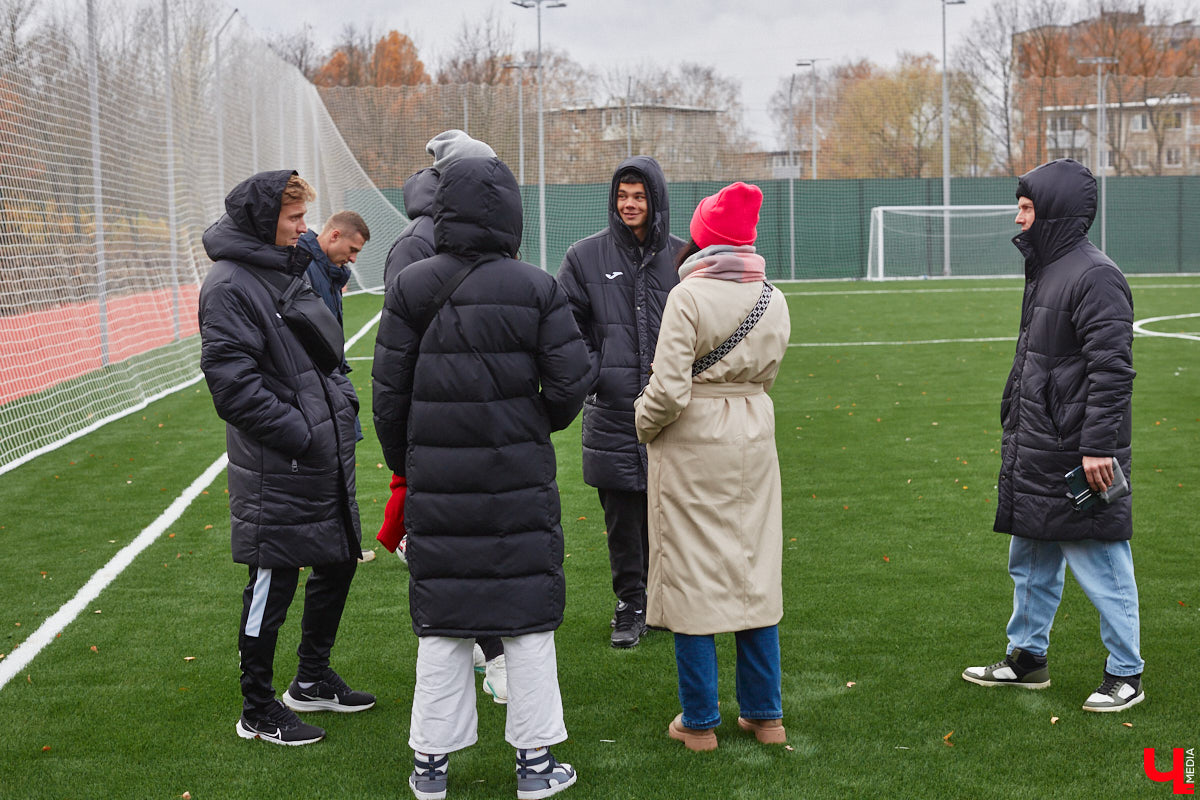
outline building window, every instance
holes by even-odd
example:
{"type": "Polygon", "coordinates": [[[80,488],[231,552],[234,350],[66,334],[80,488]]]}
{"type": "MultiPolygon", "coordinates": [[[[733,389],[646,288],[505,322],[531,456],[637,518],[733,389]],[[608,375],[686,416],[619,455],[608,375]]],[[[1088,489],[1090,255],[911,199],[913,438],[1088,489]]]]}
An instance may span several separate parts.
{"type": "Polygon", "coordinates": [[[666,131],[674,131],[675,127],[675,117],[674,112],[669,112],[666,117],[665,125],[666,131]]]}
{"type": "Polygon", "coordinates": [[[1168,129],[1179,129],[1183,127],[1182,112],[1178,111],[1168,112],[1164,118],[1164,126],[1168,129]]]}
{"type": "Polygon", "coordinates": [[[1134,155],[1134,167],[1146,167],[1148,163],[1147,151],[1144,149],[1136,149],[1134,155]]]}
{"type": "Polygon", "coordinates": [[[1182,165],[1182,152],[1180,148],[1176,147],[1168,147],[1165,152],[1165,162],[1168,167],[1177,167],[1182,165]]]}
{"type": "Polygon", "coordinates": [[[1112,149],[1104,151],[1103,161],[1106,167],[1110,169],[1115,168],[1117,164],[1117,156],[1116,151],[1112,149]]]}
{"type": "Polygon", "coordinates": [[[1190,148],[1191,154],[1191,159],[1192,163],[1196,165],[1200,165],[1200,145],[1193,144],[1190,148]]]}
{"type": "Polygon", "coordinates": [[[1050,131],[1055,132],[1069,132],[1078,129],[1079,118],[1069,115],[1061,115],[1059,116],[1054,116],[1050,118],[1050,131]]]}
{"type": "Polygon", "coordinates": [[[1148,119],[1147,114],[1143,113],[1135,114],[1131,117],[1130,130],[1134,132],[1144,132],[1148,130],[1148,119]]]}

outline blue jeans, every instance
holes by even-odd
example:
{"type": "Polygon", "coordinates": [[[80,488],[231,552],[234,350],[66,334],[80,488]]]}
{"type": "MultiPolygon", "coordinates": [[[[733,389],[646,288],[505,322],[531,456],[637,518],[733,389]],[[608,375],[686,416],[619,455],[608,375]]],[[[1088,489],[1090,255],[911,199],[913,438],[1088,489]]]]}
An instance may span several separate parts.
{"type": "Polygon", "coordinates": [[[1019,648],[1038,655],[1045,655],[1048,649],[1050,628],[1061,599],[1067,565],[1099,613],[1102,640],[1109,652],[1105,669],[1111,674],[1121,676],[1137,675],[1143,671],[1144,662],[1140,656],[1140,630],[1138,596],[1129,541],[1088,540],[1064,542],[1042,541],[1012,536],[1010,546],[1009,571],[1014,583],[1013,614],[1007,626],[1008,651],[1019,648]]]}
{"type": "MultiPolygon", "coordinates": [[[[782,719],[781,665],[778,626],[774,626],[737,632],[736,694],[741,716],[748,719],[782,719]]],[[[716,727],[721,721],[718,705],[718,677],[715,640],[713,635],[689,635],[676,633],[674,637],[679,684],[679,697],[683,712],[682,724],[687,728],[704,729],[716,727]]]]}

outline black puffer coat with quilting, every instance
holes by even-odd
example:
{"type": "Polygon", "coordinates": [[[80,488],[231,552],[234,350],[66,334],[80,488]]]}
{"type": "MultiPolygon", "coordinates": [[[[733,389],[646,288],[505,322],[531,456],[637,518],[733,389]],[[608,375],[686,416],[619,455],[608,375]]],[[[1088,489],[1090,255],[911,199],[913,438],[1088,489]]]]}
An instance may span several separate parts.
{"type": "Polygon", "coordinates": [[[522,212],[519,190],[510,170],[496,158],[465,158],[443,169],[434,202],[435,256],[401,269],[387,289],[373,363],[375,425],[388,467],[407,479],[406,519],[412,624],[418,636],[511,636],[554,630],[561,623],[565,604],[564,556],[552,431],[567,427],[580,410],[587,387],[588,362],[585,348],[562,291],[551,275],[514,258],[521,240],[522,212]],[[434,316],[422,336],[422,325],[441,287],[464,266],[476,264],[434,316]]]}
{"type": "Polygon", "coordinates": [[[226,213],[204,233],[203,243],[213,265],[200,291],[201,365],[218,415],[227,422],[228,473],[233,558],[236,562],[268,568],[319,565],[352,561],[360,552],[359,514],[355,494],[355,422],[358,403],[349,380],[339,372],[322,374],[278,313],[274,296],[248,269],[249,265],[302,276],[309,262],[308,254],[297,248],[274,245],[282,192],[293,171],[261,172],[236,186],[225,199],[226,213]]]}
{"type": "Polygon", "coordinates": [[[1096,183],[1089,170],[1073,160],[1063,159],[1040,166],[1021,177],[1017,196],[1032,199],[1035,215],[1033,226],[1012,239],[1025,257],[1026,283],[1016,353],[1000,407],[1003,427],[996,530],[1034,539],[1058,541],[1130,539],[1132,534],[1131,496],[1078,513],[1067,498],[1064,474],[1081,464],[1082,456],[1115,456],[1131,482],[1132,323],[1132,300],[1128,284],[1117,266],[1085,237],[1097,209],[1096,183]]]}
{"type": "Polygon", "coordinates": [[[622,162],[613,174],[608,203],[609,227],[570,246],[557,276],[570,301],[572,311],[586,342],[592,369],[592,386],[584,407],[582,441],[582,467],[585,482],[597,488],[631,491],[646,491],[646,452],[636,437],[633,402],[648,382],[667,294],[680,282],[673,259],[684,243],[670,233],[668,195],[665,177],[658,162],[648,156],[635,156],[622,162]],[[641,174],[649,201],[649,230],[642,244],[615,208],[620,176],[629,169],[641,174]]]}

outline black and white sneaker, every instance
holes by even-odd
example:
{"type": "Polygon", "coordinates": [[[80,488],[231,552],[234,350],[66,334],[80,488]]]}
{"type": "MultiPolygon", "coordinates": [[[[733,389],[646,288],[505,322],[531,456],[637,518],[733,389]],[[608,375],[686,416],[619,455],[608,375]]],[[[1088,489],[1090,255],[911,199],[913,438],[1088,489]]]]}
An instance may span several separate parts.
{"type": "Polygon", "coordinates": [[[516,766],[517,778],[517,797],[521,800],[542,800],[568,788],[577,781],[577,773],[570,764],[558,762],[547,748],[539,748],[540,752],[532,750],[518,750],[516,766]]]}
{"type": "Polygon", "coordinates": [[[646,631],[645,616],[644,609],[637,608],[624,601],[618,601],[614,616],[615,624],[610,639],[611,646],[615,648],[630,648],[636,646],[646,631]]]}
{"type": "Polygon", "coordinates": [[[966,681],[987,687],[1009,685],[1032,690],[1043,689],[1050,686],[1050,676],[1045,656],[1037,656],[1016,648],[999,662],[987,666],[967,667],[962,674],[962,678],[966,681]]]}
{"type": "Polygon", "coordinates": [[[353,690],[330,668],[321,680],[306,688],[301,688],[298,679],[293,681],[283,696],[283,703],[294,711],[331,711],[345,713],[358,712],[372,708],[376,701],[375,696],[366,692],[353,690]]]}
{"type": "Polygon", "coordinates": [[[321,741],[325,736],[325,731],[319,727],[307,724],[300,720],[296,715],[276,700],[263,711],[254,713],[244,712],[236,725],[236,731],[239,737],[246,739],[258,739],[276,744],[294,746],[310,744],[321,741]]]}
{"type": "Polygon", "coordinates": [[[1082,707],[1084,711],[1101,712],[1118,712],[1137,704],[1145,699],[1145,694],[1142,688],[1140,676],[1116,676],[1105,671],[1103,681],[1096,691],[1089,696],[1082,707]]]}
{"type": "Polygon", "coordinates": [[[445,800],[447,793],[448,756],[446,754],[422,756],[414,753],[414,769],[409,778],[409,784],[412,791],[417,800],[445,800]]]}

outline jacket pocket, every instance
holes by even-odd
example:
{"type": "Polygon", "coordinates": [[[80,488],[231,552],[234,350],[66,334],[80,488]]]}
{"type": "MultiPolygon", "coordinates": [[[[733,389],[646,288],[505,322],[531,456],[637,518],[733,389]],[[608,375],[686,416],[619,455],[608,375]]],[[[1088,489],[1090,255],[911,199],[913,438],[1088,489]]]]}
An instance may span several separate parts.
{"type": "Polygon", "coordinates": [[[1053,371],[1048,371],[1045,389],[1045,404],[1048,419],[1050,424],[1059,450],[1063,450],[1064,410],[1063,404],[1056,388],[1053,371]]]}

